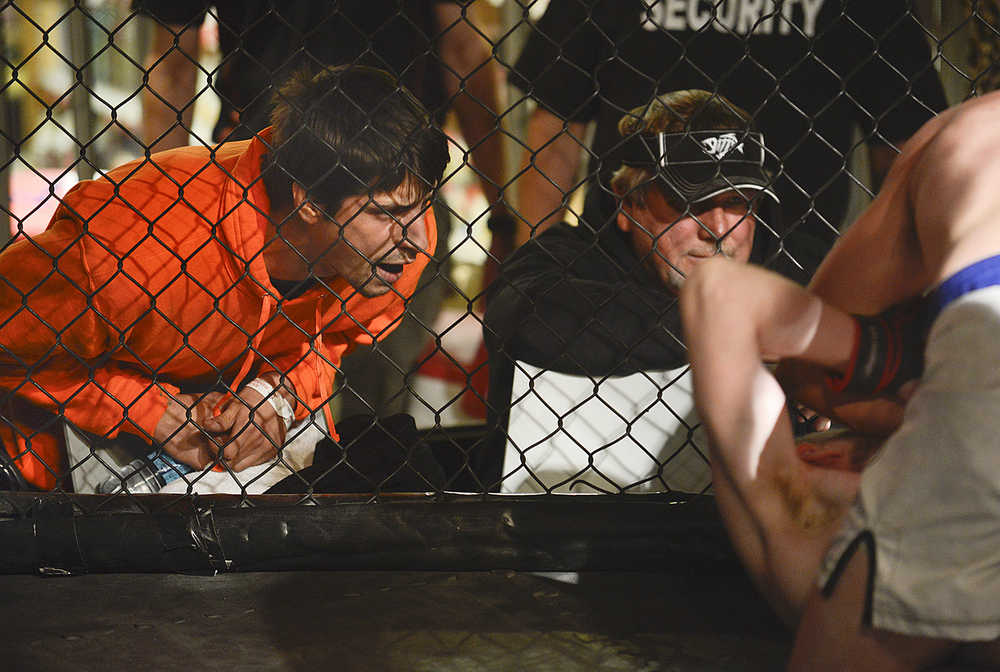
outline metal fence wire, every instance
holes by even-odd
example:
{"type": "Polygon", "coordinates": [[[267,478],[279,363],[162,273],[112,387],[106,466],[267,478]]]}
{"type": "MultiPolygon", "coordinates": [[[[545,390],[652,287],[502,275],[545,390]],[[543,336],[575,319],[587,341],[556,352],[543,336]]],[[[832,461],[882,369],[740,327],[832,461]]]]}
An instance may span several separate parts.
{"type": "Polygon", "coordinates": [[[725,555],[725,541],[712,512],[708,445],[694,406],[676,298],[691,253],[722,251],[805,281],[851,219],[875,192],[901,142],[948,104],[996,87],[997,1],[699,0],[291,1],[21,0],[0,5],[5,81],[2,93],[3,202],[11,233],[0,257],[0,484],[5,571],[333,566],[421,563],[416,549],[440,551],[429,566],[516,566],[561,569],[620,563],[612,539],[661,555],[725,555]],[[650,180],[666,168],[636,154],[636,131],[759,147],[758,185],[729,184],[687,199],[650,180]],[[743,214],[737,227],[716,231],[703,202],[725,192],[743,214]],[[380,85],[352,83],[345,65],[374,67],[389,73],[380,85]],[[449,149],[448,166],[434,164],[441,145],[449,149]]]}

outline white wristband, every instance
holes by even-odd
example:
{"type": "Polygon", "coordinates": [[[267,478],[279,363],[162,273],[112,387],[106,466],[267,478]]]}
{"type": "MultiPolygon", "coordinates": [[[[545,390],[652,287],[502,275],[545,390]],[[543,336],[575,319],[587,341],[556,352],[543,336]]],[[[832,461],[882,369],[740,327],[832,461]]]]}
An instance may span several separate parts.
{"type": "Polygon", "coordinates": [[[258,392],[266,399],[284,423],[286,433],[290,428],[294,421],[294,412],[292,407],[289,403],[282,395],[275,391],[275,387],[265,380],[257,378],[248,382],[245,387],[258,392]]]}

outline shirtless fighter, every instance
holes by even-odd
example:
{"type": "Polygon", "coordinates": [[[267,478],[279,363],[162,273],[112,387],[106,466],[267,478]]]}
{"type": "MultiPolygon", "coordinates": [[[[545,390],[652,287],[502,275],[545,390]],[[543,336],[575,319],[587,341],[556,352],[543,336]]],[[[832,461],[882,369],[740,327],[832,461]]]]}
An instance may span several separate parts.
{"type": "Polygon", "coordinates": [[[755,581],[780,614],[797,629],[790,670],[915,670],[957,662],[1000,667],[1000,449],[997,445],[1000,396],[1000,92],[969,101],[932,119],[903,146],[878,196],[828,255],[807,291],[764,270],[713,258],[696,268],[682,288],[681,305],[699,410],[712,440],[712,469],[718,505],[736,549],[755,581]],[[825,445],[796,448],[785,408],[785,394],[765,363],[781,360],[777,375],[793,397],[847,424],[856,435],[825,445]]]}

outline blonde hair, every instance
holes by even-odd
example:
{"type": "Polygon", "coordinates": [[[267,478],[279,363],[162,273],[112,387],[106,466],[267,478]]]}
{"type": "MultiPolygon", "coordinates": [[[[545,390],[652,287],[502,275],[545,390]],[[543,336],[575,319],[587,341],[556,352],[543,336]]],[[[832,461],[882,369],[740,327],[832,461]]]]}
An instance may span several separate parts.
{"type": "MultiPolygon", "coordinates": [[[[651,134],[723,129],[748,129],[752,127],[752,122],[747,112],[719,94],[697,89],[675,91],[659,95],[646,105],[632,109],[621,118],[618,125],[619,134],[624,138],[639,133],[651,134]]],[[[613,174],[610,185],[615,194],[626,204],[644,206],[649,188],[655,185],[653,171],[647,168],[622,165],[613,174]]]]}

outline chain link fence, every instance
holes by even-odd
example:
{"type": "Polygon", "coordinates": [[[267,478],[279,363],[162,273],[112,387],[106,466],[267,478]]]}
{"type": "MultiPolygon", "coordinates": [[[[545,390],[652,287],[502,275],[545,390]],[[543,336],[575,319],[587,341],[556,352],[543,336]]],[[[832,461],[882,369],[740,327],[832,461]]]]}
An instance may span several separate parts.
{"type": "MultiPolygon", "coordinates": [[[[4,571],[422,566],[557,569],[657,566],[665,558],[728,558],[728,545],[714,517],[707,443],[694,407],[672,277],[684,275],[683,246],[725,250],[745,231],[746,258],[803,281],[877,188],[901,142],[943,107],[996,86],[997,4],[994,0],[859,3],[846,0],[588,0],[437,2],[199,2],[22,0],[3,4],[2,178],[7,244],[0,256],[0,511],[4,571]],[[746,124],[713,129],[762,133],[769,203],[744,203],[740,225],[713,234],[703,207],[671,202],[644,226],[611,178],[630,158],[618,121],[648,112],[650,100],[680,90],[701,90],[740,109],[746,124]],[[393,91],[376,100],[330,100],[329,120],[368,115],[348,140],[377,145],[400,84],[413,93],[431,125],[443,127],[451,159],[433,193],[419,158],[408,160],[395,181],[360,174],[326,135],[285,150],[283,144],[323,114],[281,87],[296,75],[348,63],[388,71],[393,91]],[[330,203],[317,196],[317,185],[342,167],[355,182],[330,203]],[[263,130],[292,113],[297,132],[263,130]]],[[[422,131],[412,130],[391,151],[401,155],[422,131]]]]}

